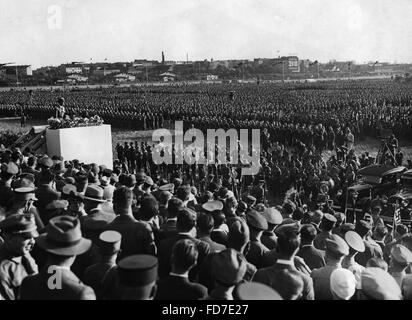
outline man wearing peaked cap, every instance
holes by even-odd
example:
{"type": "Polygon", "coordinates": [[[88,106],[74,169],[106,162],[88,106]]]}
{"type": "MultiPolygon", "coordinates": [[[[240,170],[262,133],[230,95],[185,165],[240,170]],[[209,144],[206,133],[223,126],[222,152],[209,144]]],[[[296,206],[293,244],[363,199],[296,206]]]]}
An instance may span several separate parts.
{"type": "Polygon", "coordinates": [[[331,281],[330,279],[331,288],[331,292],[334,300],[349,300],[355,294],[356,288],[356,280],[354,275],[351,271],[342,268],[338,268],[333,271],[331,275],[331,281]]]}
{"type": "Polygon", "coordinates": [[[326,239],[326,255],[325,253],[326,266],[312,271],[311,276],[313,279],[314,288],[315,292],[315,300],[332,300],[333,298],[332,294],[330,290],[330,277],[332,272],[337,268],[341,268],[341,264],[342,260],[345,256],[349,254],[349,247],[346,242],[342,238],[337,235],[331,235],[330,239],[326,239]]]}
{"type": "Polygon", "coordinates": [[[263,245],[261,241],[261,237],[263,233],[268,227],[268,223],[262,214],[253,209],[250,209],[246,216],[247,223],[249,227],[250,231],[250,245],[249,250],[246,255],[246,260],[254,265],[259,269],[263,266],[263,258],[265,253],[269,251],[267,247],[263,245]]]}
{"type": "Polygon", "coordinates": [[[360,220],[356,223],[355,230],[362,238],[365,245],[365,251],[357,254],[355,258],[356,262],[363,266],[366,266],[367,261],[372,258],[383,258],[383,253],[381,247],[371,238],[371,234],[372,226],[370,223],[363,220],[360,220]]]}
{"type": "Polygon", "coordinates": [[[327,213],[323,215],[322,221],[320,225],[320,229],[322,230],[316,237],[314,241],[314,245],[316,249],[323,250],[327,249],[326,248],[326,239],[330,238],[332,234],[332,230],[336,224],[337,220],[333,215],[327,213]]]}
{"type": "Polygon", "coordinates": [[[352,231],[345,232],[344,238],[349,247],[349,255],[345,256],[342,262],[342,267],[352,272],[355,276],[357,285],[357,289],[361,289],[360,284],[361,286],[361,275],[365,268],[365,267],[358,264],[355,260],[356,254],[361,253],[365,251],[365,246],[363,241],[361,237],[356,232],[352,231]]]}
{"type": "Polygon", "coordinates": [[[241,282],[246,272],[246,260],[240,253],[233,249],[229,248],[214,255],[211,262],[211,271],[214,277],[215,287],[210,294],[209,299],[216,300],[233,300],[232,292],[236,285],[241,282]]]}
{"type": "Polygon", "coordinates": [[[262,244],[266,246],[269,250],[275,249],[276,247],[277,242],[277,238],[274,231],[276,227],[282,223],[283,219],[282,215],[281,214],[276,208],[272,207],[268,208],[266,208],[263,213],[263,215],[267,221],[268,225],[268,229],[263,232],[261,239],[262,244]]]}
{"type": "Polygon", "coordinates": [[[9,216],[0,222],[0,233],[5,242],[0,247],[0,300],[13,300],[17,299],[19,289],[24,278],[38,272],[38,268],[34,260],[30,254],[34,244],[34,238],[38,236],[37,229],[32,214],[15,214],[9,216]]]}
{"type": "Polygon", "coordinates": [[[390,261],[390,267],[389,272],[396,281],[402,289],[402,282],[406,275],[406,270],[409,265],[412,261],[412,254],[408,248],[400,244],[396,244],[391,250],[390,261]]]}
{"type": "Polygon", "coordinates": [[[156,284],[158,264],[157,258],[151,255],[131,255],[119,261],[117,266],[118,284],[119,291],[118,294],[118,298],[122,300],[152,300],[156,294],[156,284]]]}
{"type": "Polygon", "coordinates": [[[82,237],[79,220],[70,216],[59,216],[51,219],[46,227],[46,233],[41,235],[37,238],[36,242],[41,248],[47,252],[47,264],[48,268],[44,268],[39,274],[27,277],[23,281],[20,291],[21,300],[72,300],[95,300],[95,295],[93,291],[90,287],[84,285],[70,269],[77,255],[85,253],[91,247],[91,241],[82,237]],[[50,285],[49,279],[52,272],[59,280],[58,284],[59,288],[50,285]]]}
{"type": "Polygon", "coordinates": [[[401,289],[394,278],[388,273],[380,268],[368,267],[362,274],[361,281],[362,291],[361,289],[360,300],[401,300],[402,296],[401,289]]]}
{"type": "Polygon", "coordinates": [[[291,299],[314,300],[313,284],[312,279],[307,275],[296,269],[295,264],[295,256],[299,249],[300,245],[299,224],[287,224],[279,227],[278,238],[278,244],[276,248],[276,257],[272,265],[258,270],[254,276],[253,281],[268,285],[275,290],[285,299],[291,299]]]}
{"type": "Polygon", "coordinates": [[[120,251],[121,241],[121,234],[116,231],[109,231],[111,230],[100,233],[98,241],[98,248],[100,255],[100,261],[86,268],[82,278],[85,284],[93,288],[96,295],[97,299],[101,299],[103,296],[103,290],[110,283],[114,281],[115,274],[116,260],[120,251]]]}
{"type": "Polygon", "coordinates": [[[237,287],[237,295],[240,300],[283,300],[280,294],[270,287],[266,285],[260,283],[254,282],[244,282],[237,287]]]}

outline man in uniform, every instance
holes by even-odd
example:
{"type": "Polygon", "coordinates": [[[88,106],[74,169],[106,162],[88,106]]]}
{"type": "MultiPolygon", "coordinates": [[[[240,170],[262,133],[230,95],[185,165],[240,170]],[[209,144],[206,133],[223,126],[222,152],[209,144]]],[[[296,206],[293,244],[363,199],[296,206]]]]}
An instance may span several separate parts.
{"type": "Polygon", "coordinates": [[[281,294],[283,298],[288,297],[300,296],[301,299],[306,300],[313,300],[314,296],[312,279],[308,276],[297,270],[294,265],[294,258],[300,246],[300,228],[298,224],[285,224],[287,225],[280,226],[277,231],[278,237],[278,245],[276,249],[277,255],[277,259],[274,265],[269,267],[258,270],[254,276],[253,281],[262,283],[269,286],[281,294]],[[296,278],[300,278],[303,283],[303,288],[299,289],[299,281],[296,282],[296,278]]]}
{"type": "Polygon", "coordinates": [[[151,255],[131,255],[118,262],[117,269],[117,299],[126,300],[153,300],[156,295],[157,288],[156,284],[158,264],[157,258],[151,255]]]}
{"type": "Polygon", "coordinates": [[[250,209],[246,216],[247,218],[247,223],[249,227],[250,231],[250,246],[246,256],[247,261],[251,263],[257,267],[255,268],[261,268],[263,265],[263,256],[270,250],[265,246],[263,245],[260,239],[263,233],[268,227],[267,221],[263,215],[254,209],[250,209]]]}
{"type": "Polygon", "coordinates": [[[30,214],[18,214],[11,215],[4,220],[0,222],[1,237],[4,239],[4,243],[0,246],[0,300],[14,300],[18,298],[19,289],[24,278],[30,275],[36,274],[38,270],[36,263],[30,254],[34,244],[34,238],[38,236],[37,229],[34,221],[34,217],[30,214]]]}
{"type": "Polygon", "coordinates": [[[99,251],[101,258],[99,262],[90,266],[86,269],[82,278],[85,284],[93,288],[95,292],[97,299],[100,299],[102,296],[102,291],[104,287],[105,282],[109,280],[114,272],[116,265],[116,260],[120,251],[121,239],[121,234],[116,231],[105,231],[100,234],[98,243],[99,251]]]}
{"type": "Polygon", "coordinates": [[[326,266],[312,271],[311,276],[313,280],[316,300],[332,300],[333,298],[332,294],[330,290],[330,277],[332,272],[337,268],[341,268],[341,264],[342,260],[345,256],[349,254],[349,247],[345,241],[340,236],[333,234],[330,238],[326,240],[326,252],[325,256],[326,262],[326,266]]]}

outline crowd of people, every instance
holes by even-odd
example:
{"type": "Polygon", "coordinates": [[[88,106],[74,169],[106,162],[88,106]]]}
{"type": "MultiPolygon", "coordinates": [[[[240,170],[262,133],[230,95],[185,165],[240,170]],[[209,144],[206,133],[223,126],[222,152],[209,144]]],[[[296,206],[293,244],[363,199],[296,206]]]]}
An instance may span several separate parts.
{"type": "Polygon", "coordinates": [[[397,138],[409,137],[411,133],[411,101],[410,84],[394,82],[390,80],[351,81],[299,84],[230,84],[196,85],[132,88],[106,88],[85,90],[59,91],[5,91],[0,93],[0,117],[10,117],[24,115],[33,118],[46,119],[55,113],[56,99],[61,96],[65,99],[66,114],[80,116],[97,115],[113,126],[143,130],[163,127],[166,121],[184,120],[188,128],[192,125],[200,129],[217,128],[266,128],[281,138],[284,142],[294,135],[302,136],[309,140],[318,140],[318,146],[330,144],[344,136],[346,126],[354,135],[375,137],[382,126],[392,127],[397,138]],[[234,92],[232,96],[227,92],[234,92]]]}
{"type": "MultiPolygon", "coordinates": [[[[412,300],[412,233],[405,221],[410,221],[412,211],[406,198],[390,204],[387,194],[378,193],[361,204],[360,213],[356,213],[356,194],[346,192],[356,182],[358,170],[373,163],[374,159],[367,154],[357,155],[353,149],[356,137],[375,131],[382,121],[401,137],[410,131],[410,93],[401,85],[378,82],[323,84],[320,88],[288,85],[278,91],[268,86],[243,87],[231,101],[224,93],[223,87],[208,87],[199,92],[192,88],[156,88],[157,92],[123,92],[83,91],[67,93],[64,108],[58,109],[60,116],[81,112],[100,115],[104,120],[133,123],[139,116],[154,119],[148,127],[158,128],[163,120],[184,120],[188,125],[200,128],[262,128],[259,173],[253,176],[242,175],[242,164],[155,164],[152,157],[155,146],[147,142],[129,142],[117,145],[113,168],[52,155],[40,155],[14,147],[0,148],[0,299],[79,299],[236,300],[261,298],[282,300],[412,300]],[[394,217],[392,224],[382,217],[389,213],[394,217]],[[326,148],[332,151],[328,159],[322,153],[326,148]],[[395,219],[393,211],[400,212],[401,219],[395,219]]],[[[33,100],[23,108],[29,115],[47,118],[55,113],[55,92],[33,94],[33,100]]],[[[3,117],[16,110],[15,101],[25,93],[0,93],[0,113],[3,117]]],[[[411,162],[404,159],[393,136],[390,146],[398,157],[383,158],[384,163],[412,167],[411,162]]]]}

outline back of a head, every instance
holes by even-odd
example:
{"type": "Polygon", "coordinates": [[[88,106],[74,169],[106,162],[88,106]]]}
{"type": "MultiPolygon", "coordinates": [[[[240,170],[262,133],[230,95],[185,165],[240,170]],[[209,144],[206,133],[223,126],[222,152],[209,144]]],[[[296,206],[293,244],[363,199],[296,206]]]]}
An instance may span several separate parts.
{"type": "Polygon", "coordinates": [[[174,197],[169,200],[167,209],[168,215],[169,218],[173,218],[177,217],[178,212],[183,208],[183,201],[175,197],[174,197]]]}
{"type": "Polygon", "coordinates": [[[237,249],[242,247],[246,245],[250,240],[250,232],[249,228],[247,224],[244,220],[240,219],[238,219],[235,221],[230,225],[228,237],[228,247],[237,249]]]}
{"type": "Polygon", "coordinates": [[[214,227],[214,220],[211,214],[200,213],[197,220],[197,226],[200,232],[207,235],[211,233],[214,227]]]}
{"type": "Polygon", "coordinates": [[[278,272],[274,274],[274,278],[272,278],[272,284],[274,284],[273,290],[274,289],[281,295],[284,300],[297,300],[301,296],[304,286],[304,282],[298,270],[291,270],[283,269],[278,272]]]}
{"type": "Polygon", "coordinates": [[[190,186],[186,185],[181,185],[183,186],[178,187],[176,193],[176,197],[183,201],[188,201],[189,199],[190,193],[191,195],[191,190],[190,186]]]}
{"type": "Polygon", "coordinates": [[[130,209],[133,201],[133,194],[132,190],[124,186],[122,186],[114,191],[113,198],[113,208],[116,214],[117,212],[121,213],[128,209],[130,209]]]}
{"type": "Polygon", "coordinates": [[[386,261],[380,258],[371,258],[367,261],[366,266],[366,268],[372,267],[375,268],[380,268],[385,271],[388,271],[388,265],[386,261]]]}
{"type": "Polygon", "coordinates": [[[51,171],[47,170],[40,175],[39,183],[42,184],[47,184],[51,183],[54,179],[55,177],[53,173],[51,171]]]}
{"type": "Polygon", "coordinates": [[[292,231],[285,231],[287,232],[282,232],[278,233],[278,237],[277,252],[283,256],[284,257],[292,257],[296,252],[300,246],[300,242],[301,243],[299,234],[296,233],[292,231]]]}
{"type": "Polygon", "coordinates": [[[301,228],[301,235],[302,243],[306,243],[307,244],[312,242],[315,238],[317,234],[317,231],[315,227],[311,224],[303,224],[301,228]]]}
{"type": "Polygon", "coordinates": [[[224,213],[220,212],[214,212],[212,213],[214,221],[214,225],[216,229],[217,228],[224,223],[225,223],[225,217],[224,213]]]}
{"type": "Polygon", "coordinates": [[[149,220],[159,214],[159,206],[157,200],[151,195],[146,195],[148,196],[144,196],[141,200],[141,206],[139,211],[139,215],[145,220],[149,220]]]}
{"type": "Polygon", "coordinates": [[[198,250],[194,242],[188,239],[183,239],[185,240],[180,240],[173,245],[171,260],[172,268],[179,272],[185,272],[190,270],[197,263],[198,255],[198,250]]]}
{"type": "Polygon", "coordinates": [[[178,231],[181,232],[189,232],[196,226],[197,214],[192,210],[188,208],[183,208],[178,212],[177,217],[177,221],[176,226],[178,231]]]}

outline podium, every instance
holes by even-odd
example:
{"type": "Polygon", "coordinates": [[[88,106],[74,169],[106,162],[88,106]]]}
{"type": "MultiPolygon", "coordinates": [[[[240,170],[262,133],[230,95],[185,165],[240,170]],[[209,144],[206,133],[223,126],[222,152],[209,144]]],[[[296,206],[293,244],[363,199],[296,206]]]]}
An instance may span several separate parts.
{"type": "Polygon", "coordinates": [[[98,126],[78,127],[74,128],[54,129],[56,130],[48,129],[46,131],[47,154],[51,157],[56,155],[58,156],[62,156],[65,161],[68,160],[78,159],[79,161],[87,164],[91,163],[95,163],[99,165],[105,165],[108,169],[113,169],[112,141],[111,130],[111,126],[106,124],[98,126]]]}

